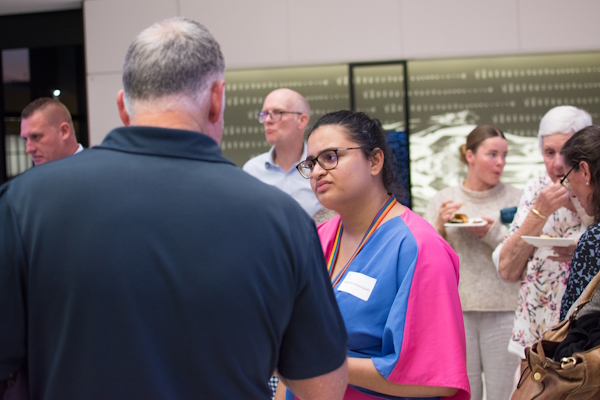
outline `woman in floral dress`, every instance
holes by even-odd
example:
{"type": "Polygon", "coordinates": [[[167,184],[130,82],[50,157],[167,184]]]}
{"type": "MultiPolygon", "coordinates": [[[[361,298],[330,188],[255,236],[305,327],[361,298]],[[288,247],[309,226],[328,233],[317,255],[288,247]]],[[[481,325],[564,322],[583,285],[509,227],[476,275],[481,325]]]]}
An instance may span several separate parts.
{"type": "Polygon", "coordinates": [[[524,349],[540,338],[543,332],[559,322],[559,317],[561,302],[569,275],[570,263],[575,247],[535,247],[522,240],[520,236],[537,236],[544,234],[555,237],[578,239],[586,228],[580,216],[586,214],[576,200],[572,202],[568,192],[560,183],[561,178],[565,175],[560,151],[567,140],[577,131],[592,124],[591,116],[583,110],[570,106],[559,106],[548,111],[541,121],[538,135],[547,175],[534,178],[527,183],[516,214],[505,239],[494,251],[493,258],[501,278],[510,281],[521,281],[512,333],[508,347],[509,351],[524,358],[524,349]]]}

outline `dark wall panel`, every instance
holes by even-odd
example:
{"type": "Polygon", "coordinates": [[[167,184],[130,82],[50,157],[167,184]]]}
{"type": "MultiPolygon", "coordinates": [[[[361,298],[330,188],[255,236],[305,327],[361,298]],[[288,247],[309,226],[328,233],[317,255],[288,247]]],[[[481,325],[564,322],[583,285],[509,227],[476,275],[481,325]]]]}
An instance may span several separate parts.
{"type": "Polygon", "coordinates": [[[83,15],[82,10],[77,10],[0,16],[0,49],[78,45],[84,45],[83,15]]]}

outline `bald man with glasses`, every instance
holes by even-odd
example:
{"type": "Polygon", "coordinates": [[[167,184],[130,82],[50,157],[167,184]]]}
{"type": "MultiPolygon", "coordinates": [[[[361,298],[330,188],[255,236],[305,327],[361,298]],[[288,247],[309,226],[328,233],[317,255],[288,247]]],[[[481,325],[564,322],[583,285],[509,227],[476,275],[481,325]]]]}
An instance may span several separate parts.
{"type": "Polygon", "coordinates": [[[304,141],[304,132],[310,117],[310,109],[306,100],[298,93],[290,89],[282,88],[270,93],[265,99],[262,110],[257,116],[259,122],[264,125],[266,141],[272,146],[269,151],[251,159],[243,166],[243,170],[265,183],[275,186],[295,199],[309,215],[313,216],[316,212],[322,208],[311,189],[310,182],[302,177],[296,169],[298,163],[306,158],[306,145],[304,141]]]}

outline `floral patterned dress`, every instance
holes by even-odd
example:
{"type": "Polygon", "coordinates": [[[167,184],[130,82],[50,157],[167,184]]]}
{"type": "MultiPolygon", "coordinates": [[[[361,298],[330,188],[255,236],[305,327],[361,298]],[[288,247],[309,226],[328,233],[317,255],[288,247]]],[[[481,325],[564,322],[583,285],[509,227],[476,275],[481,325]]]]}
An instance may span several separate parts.
{"type": "MultiPolygon", "coordinates": [[[[543,332],[559,322],[561,300],[565,291],[570,269],[570,263],[559,263],[546,258],[555,254],[552,248],[536,248],[528,261],[525,272],[522,278],[518,296],[512,334],[509,344],[509,351],[524,358],[524,349],[540,338],[543,332]]],[[[586,229],[578,214],[565,208],[561,208],[550,216],[541,233],[564,238],[571,237],[578,239],[586,229]]],[[[501,245],[520,227],[533,206],[540,191],[553,182],[548,176],[533,178],[527,183],[516,214],[505,239],[501,245]]]]}

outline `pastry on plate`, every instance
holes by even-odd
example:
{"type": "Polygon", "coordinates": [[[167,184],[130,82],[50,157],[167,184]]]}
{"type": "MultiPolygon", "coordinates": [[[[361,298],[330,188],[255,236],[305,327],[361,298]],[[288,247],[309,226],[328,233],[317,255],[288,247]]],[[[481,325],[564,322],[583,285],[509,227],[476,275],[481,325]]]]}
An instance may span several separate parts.
{"type": "Polygon", "coordinates": [[[450,218],[449,222],[452,223],[468,223],[469,219],[467,215],[458,213],[456,213],[450,218]]]}

